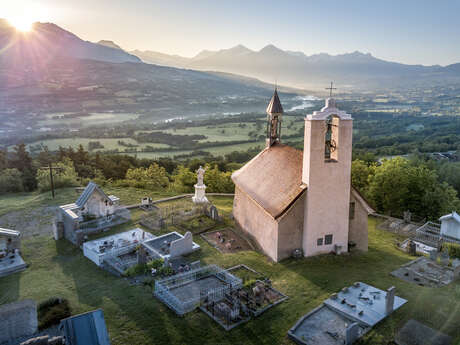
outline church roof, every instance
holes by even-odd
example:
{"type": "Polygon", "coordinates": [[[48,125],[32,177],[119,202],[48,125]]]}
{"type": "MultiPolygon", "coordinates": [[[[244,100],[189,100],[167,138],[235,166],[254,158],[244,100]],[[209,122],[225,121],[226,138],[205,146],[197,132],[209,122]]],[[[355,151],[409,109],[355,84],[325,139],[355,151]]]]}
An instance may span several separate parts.
{"type": "Polygon", "coordinates": [[[274,93],[272,97],[266,110],[267,113],[270,114],[279,114],[284,112],[276,89],[275,89],[274,93]]]}
{"type": "Polygon", "coordinates": [[[308,187],[302,181],[303,152],[299,150],[282,144],[276,144],[266,148],[240,169],[236,171],[232,174],[232,179],[236,186],[244,192],[269,213],[272,217],[276,218],[282,214],[299,196],[308,187]]]}

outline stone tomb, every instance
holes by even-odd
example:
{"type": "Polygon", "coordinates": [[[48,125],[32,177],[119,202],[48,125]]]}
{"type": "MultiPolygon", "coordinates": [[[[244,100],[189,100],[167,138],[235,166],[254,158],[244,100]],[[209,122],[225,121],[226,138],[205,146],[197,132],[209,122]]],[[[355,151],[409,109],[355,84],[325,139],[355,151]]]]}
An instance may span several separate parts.
{"type": "Polygon", "coordinates": [[[290,338],[300,344],[317,345],[325,345],[352,344],[355,340],[363,335],[379,322],[388,316],[395,310],[400,307],[408,301],[395,295],[395,288],[391,287],[387,292],[361,282],[357,282],[350,287],[345,287],[339,292],[334,294],[329,298],[320,306],[304,316],[289,330],[288,334],[290,338]]]}
{"type": "Polygon", "coordinates": [[[337,312],[324,304],[302,317],[288,332],[289,337],[297,343],[301,344],[316,345],[335,345],[352,344],[353,341],[360,337],[368,331],[370,327],[354,322],[354,320],[344,315],[337,312]]]}
{"type": "MultiPolygon", "coordinates": [[[[436,287],[442,287],[452,282],[455,278],[455,269],[447,266],[438,264],[437,261],[424,257],[419,257],[417,259],[403,265],[399,268],[391,273],[394,276],[404,280],[421,286],[436,287]]],[[[437,259],[437,255],[432,257],[437,259]]],[[[431,252],[437,254],[437,252],[431,252]]]]}
{"type": "Polygon", "coordinates": [[[0,306],[0,344],[6,342],[14,341],[18,338],[30,336],[37,332],[38,327],[37,312],[37,306],[34,300],[27,299],[19,302],[16,302],[0,306]]]}
{"type": "Polygon", "coordinates": [[[194,242],[192,234],[188,231],[184,236],[176,232],[172,232],[167,234],[166,234],[150,240],[144,242],[143,245],[147,250],[151,256],[159,258],[166,259],[165,260],[183,255],[189,254],[201,248],[200,246],[194,242]]]}
{"type": "Polygon", "coordinates": [[[20,254],[20,239],[21,235],[18,231],[0,228],[0,277],[24,270],[27,266],[20,254]]]}

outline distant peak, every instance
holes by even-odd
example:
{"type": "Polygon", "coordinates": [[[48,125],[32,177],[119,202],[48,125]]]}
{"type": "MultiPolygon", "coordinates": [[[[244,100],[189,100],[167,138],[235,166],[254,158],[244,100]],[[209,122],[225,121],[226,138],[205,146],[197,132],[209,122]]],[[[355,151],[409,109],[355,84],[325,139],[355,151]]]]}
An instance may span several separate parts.
{"type": "Polygon", "coordinates": [[[110,40],[100,40],[97,44],[112,48],[117,49],[123,50],[122,49],[119,45],[110,40]]]}
{"type": "Polygon", "coordinates": [[[268,44],[259,51],[259,53],[285,53],[285,52],[272,44],[268,44]]]}

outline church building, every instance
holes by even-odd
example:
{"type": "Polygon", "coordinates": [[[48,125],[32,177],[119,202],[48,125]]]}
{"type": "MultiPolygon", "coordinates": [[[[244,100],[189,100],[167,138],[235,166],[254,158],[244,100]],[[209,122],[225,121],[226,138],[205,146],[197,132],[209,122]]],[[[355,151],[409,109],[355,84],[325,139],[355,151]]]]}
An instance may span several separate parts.
{"type": "Polygon", "coordinates": [[[333,252],[339,254],[353,247],[359,250],[368,251],[368,215],[374,211],[356,189],[351,186],[352,137],[353,121],[350,114],[338,109],[334,98],[328,98],[325,105],[322,109],[306,116],[305,121],[304,148],[303,152],[281,143],[281,136],[283,108],[276,89],[267,109],[267,131],[266,148],[240,169],[233,173],[232,179],[235,184],[235,195],[233,209],[234,218],[238,226],[254,240],[265,254],[275,261],[290,257],[296,249],[302,249],[304,257],[333,252]]]}

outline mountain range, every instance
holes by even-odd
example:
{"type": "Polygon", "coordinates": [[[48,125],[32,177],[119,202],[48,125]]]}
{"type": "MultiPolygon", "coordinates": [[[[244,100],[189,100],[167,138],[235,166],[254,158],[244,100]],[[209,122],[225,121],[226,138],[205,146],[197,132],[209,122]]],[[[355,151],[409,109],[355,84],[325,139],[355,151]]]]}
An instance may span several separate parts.
{"type": "Polygon", "coordinates": [[[142,63],[139,58],[123,50],[114,42],[105,40],[94,43],[86,41],[52,23],[35,23],[32,30],[26,33],[18,32],[4,20],[0,20],[0,126],[4,118],[10,119],[12,114],[34,114],[75,111],[75,112],[108,111],[120,112],[127,111],[137,112],[149,115],[151,119],[166,118],[188,114],[192,115],[210,113],[245,111],[243,99],[254,99],[266,101],[272,91],[272,86],[259,81],[223,73],[211,73],[142,63]],[[235,101],[224,100],[229,97],[235,101]]]}
{"type": "Polygon", "coordinates": [[[258,51],[252,50],[242,45],[238,45],[232,48],[215,51],[204,50],[192,58],[187,58],[176,55],[169,55],[152,51],[143,51],[135,50],[130,53],[141,58],[144,62],[168,66],[201,70],[212,70],[243,75],[260,79],[266,82],[273,83],[276,79],[280,84],[307,89],[323,88],[332,80],[342,87],[356,90],[368,88],[405,87],[420,85],[426,83],[437,83],[449,81],[460,82],[460,64],[455,64],[443,67],[438,65],[431,66],[411,65],[387,61],[375,57],[370,54],[357,51],[351,53],[336,55],[321,53],[308,56],[301,52],[285,51],[270,44],[258,51]]]}

